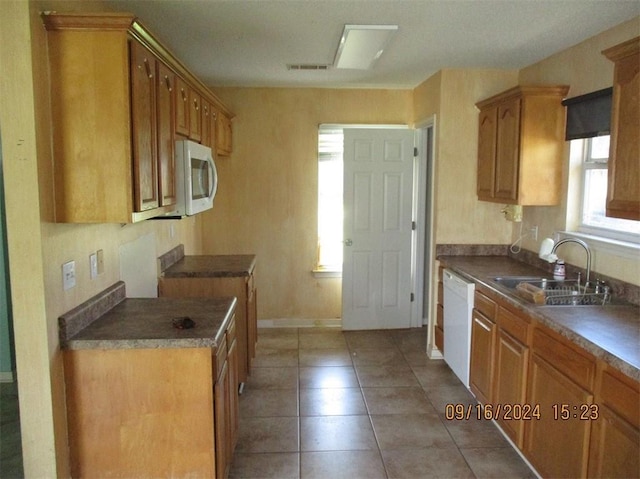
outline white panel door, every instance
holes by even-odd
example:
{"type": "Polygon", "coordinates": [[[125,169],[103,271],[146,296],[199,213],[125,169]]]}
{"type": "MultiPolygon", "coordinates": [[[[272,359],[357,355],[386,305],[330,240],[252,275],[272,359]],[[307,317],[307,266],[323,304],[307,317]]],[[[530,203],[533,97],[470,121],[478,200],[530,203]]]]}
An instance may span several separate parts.
{"type": "Polygon", "coordinates": [[[413,163],[414,132],[408,129],[344,129],[344,234],[342,292],[342,326],[344,330],[408,328],[411,324],[411,266],[413,163]]]}

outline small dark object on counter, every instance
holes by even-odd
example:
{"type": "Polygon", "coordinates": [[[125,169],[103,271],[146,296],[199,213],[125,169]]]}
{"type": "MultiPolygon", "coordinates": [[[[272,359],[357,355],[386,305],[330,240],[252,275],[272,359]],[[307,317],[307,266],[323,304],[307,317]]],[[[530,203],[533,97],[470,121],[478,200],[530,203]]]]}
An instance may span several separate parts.
{"type": "Polygon", "coordinates": [[[177,317],[179,318],[174,318],[172,321],[174,327],[178,329],[189,329],[194,328],[196,323],[188,317],[177,317]]]}

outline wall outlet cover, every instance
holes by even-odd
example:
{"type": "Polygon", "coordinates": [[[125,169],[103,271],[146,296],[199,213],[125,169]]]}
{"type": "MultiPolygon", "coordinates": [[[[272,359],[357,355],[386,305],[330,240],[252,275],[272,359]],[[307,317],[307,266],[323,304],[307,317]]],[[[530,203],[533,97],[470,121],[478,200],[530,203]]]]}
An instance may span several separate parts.
{"type": "Polygon", "coordinates": [[[75,261],[70,261],[63,264],[62,268],[63,290],[68,290],[76,286],[75,265],[75,261]]]}

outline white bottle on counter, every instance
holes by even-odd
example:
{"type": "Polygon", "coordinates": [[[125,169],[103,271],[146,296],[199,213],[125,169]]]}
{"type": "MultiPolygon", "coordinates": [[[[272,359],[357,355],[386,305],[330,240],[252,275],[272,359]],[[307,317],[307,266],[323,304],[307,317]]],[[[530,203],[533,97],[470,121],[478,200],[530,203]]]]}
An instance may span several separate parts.
{"type": "Polygon", "coordinates": [[[563,260],[557,260],[557,261],[554,268],[553,276],[555,280],[559,280],[562,281],[565,279],[566,275],[565,265],[563,260]]]}

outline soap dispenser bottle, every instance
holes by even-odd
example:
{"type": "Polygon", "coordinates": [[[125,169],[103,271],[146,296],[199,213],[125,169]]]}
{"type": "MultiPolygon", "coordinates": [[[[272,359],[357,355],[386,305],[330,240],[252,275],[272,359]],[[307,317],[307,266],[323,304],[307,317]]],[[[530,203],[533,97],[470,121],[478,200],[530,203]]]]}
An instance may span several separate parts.
{"type": "Polygon", "coordinates": [[[556,263],[554,269],[553,276],[555,280],[563,281],[566,277],[566,273],[565,264],[563,260],[559,259],[556,263]]]}

